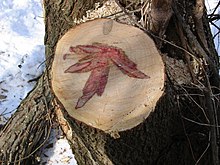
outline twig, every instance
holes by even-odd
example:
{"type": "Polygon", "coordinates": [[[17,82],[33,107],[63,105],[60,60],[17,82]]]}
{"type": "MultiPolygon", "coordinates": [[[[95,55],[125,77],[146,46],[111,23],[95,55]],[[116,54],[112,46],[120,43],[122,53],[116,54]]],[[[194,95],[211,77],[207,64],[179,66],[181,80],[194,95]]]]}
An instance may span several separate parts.
{"type": "MultiPolygon", "coordinates": [[[[116,2],[121,9],[122,9],[124,13],[128,15],[128,16],[135,24],[137,26],[151,36],[165,42],[182,50],[188,54],[196,60],[202,69],[203,72],[205,77],[206,85],[204,86],[206,86],[203,90],[205,94],[207,107],[209,113],[210,121],[209,123],[209,120],[203,108],[191,98],[196,105],[201,108],[209,124],[215,126],[216,127],[212,127],[210,136],[211,140],[211,146],[213,154],[213,163],[217,165],[219,164],[218,155],[218,150],[217,141],[216,137],[219,131],[218,130],[218,123],[217,119],[215,115],[217,115],[216,109],[213,104],[213,95],[211,87],[208,76],[202,64],[197,58],[197,57],[185,49],[172,43],[171,42],[164,39],[153,34],[148,31],[141,25],[129,15],[129,13],[122,7],[118,1],[119,0],[116,0],[116,2]]],[[[214,76],[218,77],[218,72],[215,65],[204,50],[195,37],[188,26],[188,25],[184,24],[184,20],[183,20],[175,6],[176,5],[173,5],[173,9],[175,13],[178,20],[182,26],[183,30],[184,29],[188,39],[189,43],[197,49],[193,50],[198,54],[202,56],[209,65],[214,74],[214,76]]],[[[197,164],[206,152],[209,147],[209,144],[203,153],[197,161],[197,164]]],[[[194,155],[192,151],[193,156],[194,158],[194,155]]],[[[220,1],[219,4],[217,5],[220,5],[220,1]]]]}
{"type": "Polygon", "coordinates": [[[216,126],[214,125],[201,123],[194,120],[192,120],[181,115],[182,118],[188,121],[196,124],[201,126],[212,127],[216,127],[220,128],[220,126],[216,126]]]}
{"type": "MultiPolygon", "coordinates": [[[[195,165],[197,165],[202,158],[205,154],[210,146],[210,143],[208,143],[208,144],[206,148],[199,158],[196,162],[195,165]]],[[[209,140],[210,142],[210,132],[209,134],[209,140]]]]}
{"type": "MultiPolygon", "coordinates": [[[[189,41],[191,44],[192,45],[196,47],[197,49],[196,48],[197,53],[201,55],[209,65],[211,69],[216,77],[219,77],[218,72],[215,65],[214,64],[204,50],[198,42],[191,31],[190,30],[188,26],[184,24],[183,18],[180,15],[176,7],[173,7],[174,12],[175,12],[179,22],[180,22],[182,26],[185,31],[189,41]]],[[[200,66],[203,71],[205,78],[206,84],[206,88],[204,89],[204,93],[205,95],[208,113],[209,113],[210,123],[211,124],[218,126],[218,122],[215,117],[217,114],[215,107],[213,107],[213,103],[212,99],[213,95],[211,87],[208,76],[201,62],[199,62],[200,66]]],[[[218,165],[219,164],[218,151],[217,140],[216,135],[217,137],[218,128],[212,127],[211,132],[211,145],[213,157],[213,161],[214,165],[218,165]]]]}
{"type": "Polygon", "coordinates": [[[211,14],[210,13],[210,17],[214,17],[213,16],[220,5],[220,0],[218,3],[211,14]]]}
{"type": "Polygon", "coordinates": [[[209,119],[208,118],[206,113],[205,112],[204,108],[199,105],[188,93],[185,89],[181,86],[184,91],[188,94],[188,96],[195,104],[196,105],[200,108],[198,109],[201,109],[204,115],[204,117],[205,117],[207,122],[210,123],[209,119]]]}
{"type": "MultiPolygon", "coordinates": [[[[181,117],[181,121],[183,126],[184,132],[186,136],[187,140],[188,141],[191,153],[194,160],[195,161],[196,161],[192,146],[192,145],[187,133],[184,122],[183,121],[181,117]]],[[[182,115],[180,109],[179,101],[179,97],[177,97],[177,102],[179,111],[182,117],[182,115]]]]}

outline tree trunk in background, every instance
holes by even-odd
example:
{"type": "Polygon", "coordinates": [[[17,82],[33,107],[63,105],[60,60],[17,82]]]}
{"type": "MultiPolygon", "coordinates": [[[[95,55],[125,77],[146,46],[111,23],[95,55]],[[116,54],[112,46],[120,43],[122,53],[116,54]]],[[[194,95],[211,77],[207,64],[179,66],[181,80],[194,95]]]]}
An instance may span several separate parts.
{"type": "Polygon", "coordinates": [[[131,22],[143,30],[150,32],[162,54],[166,69],[166,85],[164,89],[164,94],[159,100],[155,109],[145,121],[132,129],[110,135],[71,118],[66,112],[55,98],[50,87],[50,82],[51,78],[50,71],[57,42],[66,31],[75,25],[75,20],[83,17],[88,9],[94,9],[95,4],[99,0],[93,1],[88,0],[76,1],[59,1],[55,2],[44,0],[46,32],[45,39],[47,65],[47,69],[38,82],[36,87],[21,104],[16,112],[0,132],[0,160],[1,164],[37,164],[37,157],[36,150],[41,147],[47,138],[51,128],[51,122],[55,113],[70,143],[78,163],[79,164],[104,164],[124,164],[122,165],[135,164],[139,165],[148,164],[218,164],[218,153],[217,138],[219,138],[219,133],[217,127],[219,116],[219,99],[217,94],[219,93],[218,61],[218,57],[214,47],[207,19],[205,13],[203,16],[203,1],[199,1],[181,0],[177,1],[161,0],[163,1],[152,0],[151,13],[147,13],[148,2],[131,1],[123,0],[118,3],[126,15],[130,13],[125,8],[132,11],[143,6],[141,11],[133,12],[135,16],[138,20],[143,20],[140,24],[129,15],[131,22]]]}

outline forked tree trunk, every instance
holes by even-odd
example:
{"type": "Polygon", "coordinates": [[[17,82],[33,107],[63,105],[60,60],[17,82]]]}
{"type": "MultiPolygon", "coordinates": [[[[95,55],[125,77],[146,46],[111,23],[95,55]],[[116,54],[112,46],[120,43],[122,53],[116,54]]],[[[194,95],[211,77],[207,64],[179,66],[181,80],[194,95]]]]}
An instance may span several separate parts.
{"type": "MultiPolygon", "coordinates": [[[[79,37],[75,45],[75,37],[78,31],[68,44],[57,45],[58,41],[63,43],[61,38],[71,27],[75,27],[78,20],[86,15],[86,11],[94,9],[95,1],[86,0],[78,1],[59,1],[55,2],[44,0],[46,32],[45,39],[47,69],[38,82],[36,87],[21,104],[17,111],[0,132],[0,164],[37,164],[37,157],[36,150],[42,146],[50,132],[52,121],[55,115],[66,134],[79,164],[121,164],[125,165],[136,164],[219,164],[217,138],[219,138],[218,125],[219,114],[218,110],[219,105],[217,93],[219,93],[218,58],[213,43],[204,8],[204,1],[181,0],[177,1],[167,0],[156,0],[139,2],[135,1],[130,2],[125,0],[116,3],[123,14],[116,15],[107,12],[108,8],[103,9],[103,13],[111,14],[110,19],[129,24],[129,27],[135,26],[142,30],[144,36],[148,34],[155,42],[152,47],[158,48],[156,60],[164,59],[159,64],[158,70],[151,71],[150,67],[143,68],[144,59],[147,64],[156,57],[150,56],[137,61],[124,47],[105,40],[108,44],[107,48],[122,50],[124,56],[137,63],[137,66],[128,62],[134,69],[140,69],[139,76],[145,82],[154,80],[156,85],[160,80],[163,85],[160,96],[151,108],[150,114],[146,115],[147,107],[142,106],[141,98],[153,96],[154,93],[145,93],[151,86],[144,88],[140,93],[140,104],[144,115],[141,121],[139,117],[133,118],[134,114],[129,116],[131,122],[123,123],[125,114],[129,112],[134,113],[139,111],[130,111],[128,106],[124,109],[117,108],[116,116],[118,125],[111,121],[110,111],[99,113],[100,106],[96,108],[92,104],[97,100],[106,97],[105,93],[111,92],[108,84],[114,84],[110,76],[114,76],[110,71],[109,80],[103,93],[99,91],[102,89],[88,90],[84,85],[89,75],[76,77],[76,68],[71,68],[72,74],[63,72],[73,63],[67,62],[67,68],[62,66],[61,71],[52,69],[52,64],[63,65],[62,61],[71,60],[73,55],[65,55],[71,45],[79,53],[78,45],[85,46],[79,51],[97,51],[93,46],[101,46],[102,50],[107,45],[100,45],[100,41],[94,45],[92,41],[82,42],[83,38],[86,38],[90,31],[85,31],[81,41],[79,37]],[[71,89],[71,84],[66,84],[67,75],[72,75],[74,81],[82,83],[82,85],[73,82],[74,86],[71,89]],[[73,88],[76,92],[76,96],[71,96],[70,102],[68,90],[63,88],[62,80],[71,92],[73,88]],[[102,127],[98,125],[99,121],[111,123],[102,127]],[[86,98],[93,91],[102,97],[95,96],[86,98]],[[102,116],[98,122],[93,117],[97,114],[102,116]],[[160,75],[161,79],[153,79],[156,73],[160,75]],[[79,103],[79,97],[83,98],[84,104],[79,103]],[[79,93],[77,88],[81,91],[84,86],[84,92],[79,93]],[[62,56],[56,60],[60,51],[62,56]],[[148,73],[151,78],[145,80],[148,73]],[[92,110],[86,107],[93,108],[91,113],[85,113],[92,110]],[[52,77],[59,72],[58,77],[52,77]],[[53,87],[55,79],[57,84],[53,87]],[[68,56],[69,59],[63,60],[68,56]],[[165,73],[163,68],[165,64],[165,73]]],[[[114,21],[113,26],[102,32],[107,35],[116,25],[114,21]]],[[[114,74],[129,73],[122,68],[114,74]]],[[[83,28],[82,24],[76,26],[83,28]]],[[[134,91],[127,94],[132,95],[134,91]]],[[[129,38],[125,41],[129,43],[129,38]]]]}

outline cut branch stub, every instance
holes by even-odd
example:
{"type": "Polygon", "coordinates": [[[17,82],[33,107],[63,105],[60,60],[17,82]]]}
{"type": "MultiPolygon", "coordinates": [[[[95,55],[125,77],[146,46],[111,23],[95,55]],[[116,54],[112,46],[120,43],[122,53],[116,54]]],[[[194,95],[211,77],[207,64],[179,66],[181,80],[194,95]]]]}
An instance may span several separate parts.
{"type": "Polygon", "coordinates": [[[157,102],[163,93],[164,81],[164,65],[160,55],[152,39],[139,29],[129,25],[121,24],[109,19],[97,19],[77,26],[69,30],[60,40],[57,45],[52,70],[52,87],[55,94],[70,116],[93,127],[106,131],[121,131],[133,128],[145,120],[154,109],[157,102]]]}

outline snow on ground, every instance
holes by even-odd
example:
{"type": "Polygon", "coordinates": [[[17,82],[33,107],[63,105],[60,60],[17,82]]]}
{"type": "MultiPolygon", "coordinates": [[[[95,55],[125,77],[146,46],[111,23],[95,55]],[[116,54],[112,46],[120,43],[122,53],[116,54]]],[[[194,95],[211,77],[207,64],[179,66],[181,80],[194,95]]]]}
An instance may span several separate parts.
{"type": "Polygon", "coordinates": [[[21,0],[1,0],[0,5],[0,61],[0,113],[8,117],[12,114],[10,112],[16,109],[20,102],[33,87],[35,82],[29,83],[29,81],[38,76],[43,72],[43,64],[40,68],[39,66],[44,60],[44,48],[43,43],[44,31],[44,27],[42,15],[42,8],[41,4],[39,0],[21,0]]]}
{"type": "MultiPolygon", "coordinates": [[[[41,0],[1,0],[0,3],[0,74],[0,123],[6,119],[3,116],[8,118],[14,112],[21,101],[34,86],[37,81],[30,81],[41,75],[45,67],[43,63],[45,59],[44,52],[44,23],[41,0]]],[[[47,143],[43,154],[42,152],[41,164],[54,165],[65,165],[69,164],[74,165],[76,162],[69,145],[66,139],[55,129],[53,129],[48,144],[47,143]]]]}
{"type": "Polygon", "coordinates": [[[43,151],[41,154],[41,164],[52,165],[76,165],[77,163],[75,159],[69,144],[67,140],[64,137],[61,130],[59,129],[52,129],[51,132],[51,134],[47,144],[44,146],[43,151]]]}
{"type": "MultiPolygon", "coordinates": [[[[3,115],[8,118],[16,109],[20,102],[34,86],[36,82],[31,80],[41,75],[44,69],[44,65],[40,65],[45,61],[44,52],[44,47],[43,43],[44,35],[44,27],[42,7],[41,0],[1,0],[0,3],[0,75],[0,124],[4,120],[3,115]]],[[[48,143],[45,147],[44,151],[42,154],[42,159],[41,163],[52,165],[76,164],[74,157],[71,152],[70,147],[66,139],[62,135],[58,129],[53,129],[48,143]]],[[[206,4],[209,13],[212,13],[219,0],[206,0],[206,4]]],[[[220,35],[216,35],[215,40],[216,47],[219,53],[220,51],[220,35]]],[[[217,34],[220,26],[220,21],[216,22],[217,27],[212,26],[213,36],[217,34]]],[[[220,14],[220,8],[214,12],[220,14]]]]}

